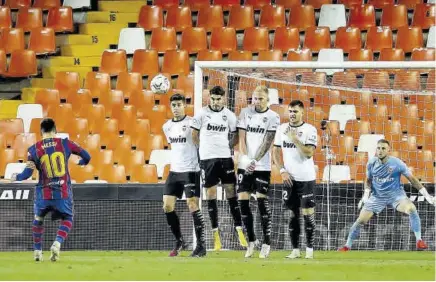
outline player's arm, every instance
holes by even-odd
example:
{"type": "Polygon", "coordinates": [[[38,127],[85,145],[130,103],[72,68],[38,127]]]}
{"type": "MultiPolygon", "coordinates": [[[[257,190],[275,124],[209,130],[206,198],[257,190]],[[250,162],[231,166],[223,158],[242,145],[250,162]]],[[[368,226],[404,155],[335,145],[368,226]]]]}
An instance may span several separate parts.
{"type": "Polygon", "coordinates": [[[77,163],[77,165],[86,165],[90,162],[91,158],[91,157],[87,151],[82,148],[77,144],[74,142],[68,140],[68,146],[72,153],[81,157],[81,158],[77,163]]]}
{"type": "Polygon", "coordinates": [[[239,133],[237,129],[237,126],[238,122],[235,114],[234,113],[229,111],[230,113],[228,121],[229,125],[230,138],[229,142],[230,148],[233,148],[238,144],[239,140],[239,133]]]}
{"type": "Polygon", "coordinates": [[[200,142],[200,140],[199,135],[202,124],[202,109],[198,114],[194,116],[190,122],[190,126],[193,130],[192,131],[192,140],[195,146],[198,147],[200,142]]]}
{"type": "Polygon", "coordinates": [[[275,135],[274,144],[272,153],[273,163],[274,164],[279,167],[281,176],[284,184],[290,187],[292,187],[292,179],[290,175],[286,170],[284,166],[283,158],[282,157],[281,136],[280,128],[276,131],[275,135]]]}
{"type": "Polygon", "coordinates": [[[239,150],[240,154],[245,155],[247,154],[246,137],[246,130],[239,128],[238,133],[239,131],[239,150]]]}
{"type": "Polygon", "coordinates": [[[271,147],[271,146],[273,143],[275,135],[275,131],[267,131],[266,135],[264,137],[263,141],[261,145],[256,153],[255,157],[255,161],[258,161],[262,159],[269,150],[271,147]]]}
{"type": "Polygon", "coordinates": [[[288,136],[292,141],[294,144],[306,158],[311,158],[314,154],[316,148],[317,136],[316,131],[309,134],[308,138],[305,143],[301,142],[298,138],[296,132],[296,130],[289,130],[288,132],[288,136]]]}
{"type": "Polygon", "coordinates": [[[14,181],[22,181],[27,179],[31,177],[33,173],[33,171],[36,167],[31,153],[29,148],[28,155],[25,169],[20,173],[17,174],[17,173],[12,174],[11,179],[12,183],[14,181]]]}
{"type": "Polygon", "coordinates": [[[229,143],[231,149],[232,148],[233,148],[238,144],[239,140],[239,132],[236,130],[230,133],[229,143]]]}
{"type": "Polygon", "coordinates": [[[428,202],[433,205],[436,205],[436,203],[434,197],[430,195],[425,187],[420,182],[411,172],[407,170],[407,171],[404,175],[415,189],[417,189],[421,195],[423,195],[427,202],[428,202]]]}

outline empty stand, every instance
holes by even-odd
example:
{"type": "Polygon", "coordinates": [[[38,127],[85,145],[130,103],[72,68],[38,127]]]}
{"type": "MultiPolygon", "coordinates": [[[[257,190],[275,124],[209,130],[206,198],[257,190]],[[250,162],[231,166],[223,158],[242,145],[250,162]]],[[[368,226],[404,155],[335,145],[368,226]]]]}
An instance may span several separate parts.
{"type": "Polygon", "coordinates": [[[399,28],[399,27],[408,26],[408,18],[407,7],[404,5],[385,5],[383,8],[380,25],[383,26],[388,26],[393,30],[395,30],[399,28]]]}
{"type": "Polygon", "coordinates": [[[185,28],[192,27],[192,22],[191,11],[189,7],[187,6],[173,6],[169,8],[168,7],[166,18],[166,27],[171,27],[175,28],[176,31],[183,31],[185,28]]]}
{"type": "Polygon", "coordinates": [[[313,53],[314,52],[319,52],[319,50],[326,48],[330,48],[331,44],[330,33],[329,28],[325,27],[317,27],[313,26],[307,28],[305,33],[305,37],[303,47],[306,48],[311,49],[313,53]]]}
{"type": "Polygon", "coordinates": [[[346,53],[353,49],[360,49],[362,44],[361,39],[361,34],[360,30],[356,27],[339,27],[336,32],[335,47],[336,48],[344,49],[342,50],[346,53]]]}
{"type": "Polygon", "coordinates": [[[396,48],[399,48],[404,50],[404,52],[412,52],[414,48],[419,48],[424,47],[423,35],[422,30],[420,27],[399,27],[398,30],[396,42],[396,48]]]}
{"type": "Polygon", "coordinates": [[[145,30],[149,31],[155,28],[159,28],[163,26],[163,11],[161,7],[159,6],[153,6],[143,5],[139,13],[138,21],[137,25],[145,30]]]}
{"type": "Polygon", "coordinates": [[[207,49],[207,38],[206,31],[205,29],[201,27],[196,27],[198,28],[187,28],[183,31],[181,41],[181,49],[187,50],[190,54],[195,53],[199,52],[198,51],[207,49]]]}
{"type": "Polygon", "coordinates": [[[0,28],[11,28],[12,26],[11,12],[9,7],[1,6],[0,7],[0,28]]]}
{"type": "Polygon", "coordinates": [[[290,12],[289,21],[288,25],[291,27],[296,27],[300,29],[301,30],[305,30],[310,27],[314,27],[315,25],[315,14],[313,6],[309,5],[301,5],[297,6],[293,6],[290,12]]]}
{"type": "Polygon", "coordinates": [[[127,62],[126,51],[122,49],[117,49],[119,50],[105,50],[102,55],[101,62],[100,71],[106,73],[107,73],[112,76],[117,75],[122,72],[127,72],[127,62]]]}
{"type": "Polygon", "coordinates": [[[190,71],[189,59],[189,55],[187,51],[185,50],[169,50],[165,52],[163,60],[162,68],[162,72],[167,73],[171,75],[177,75],[181,74],[188,75],[190,71]]]}
{"type": "Polygon", "coordinates": [[[158,183],[157,169],[155,165],[145,164],[147,165],[140,165],[134,166],[130,177],[130,182],[148,183],[153,184],[158,183]]]}
{"type": "Polygon", "coordinates": [[[340,27],[345,27],[346,25],[346,19],[345,6],[340,4],[330,5],[332,4],[325,4],[321,6],[321,8],[318,26],[324,26],[329,27],[330,31],[335,31],[340,27]]]}
{"type": "Polygon", "coordinates": [[[143,76],[148,76],[153,75],[159,72],[159,69],[158,54],[157,50],[144,50],[140,49],[142,50],[136,50],[134,53],[133,57],[133,61],[131,71],[134,72],[139,73],[143,76]]]}
{"type": "Polygon", "coordinates": [[[16,28],[21,28],[26,32],[30,32],[32,29],[36,28],[40,28],[43,26],[42,11],[40,8],[24,8],[20,9],[17,15],[16,26],[16,28]]]}
{"type": "Polygon", "coordinates": [[[275,29],[279,27],[283,27],[286,25],[285,12],[285,8],[282,6],[278,6],[266,5],[262,7],[260,15],[259,26],[261,27],[265,27],[271,29],[275,29]]]}
{"type": "Polygon", "coordinates": [[[436,8],[435,4],[430,4],[418,3],[415,7],[412,21],[412,25],[415,26],[419,27],[423,29],[428,29],[432,26],[436,25],[436,8]]]}
{"type": "MultiPolygon", "coordinates": [[[[202,27],[206,29],[206,31],[210,32],[213,28],[217,28],[225,26],[224,25],[224,19],[222,6],[218,5],[211,6],[207,5],[201,5],[199,9],[197,20],[197,27],[202,27]]],[[[191,5],[191,10],[193,9],[191,5]]]]}
{"type": "Polygon", "coordinates": [[[228,52],[236,50],[237,48],[236,30],[232,27],[223,27],[221,28],[215,28],[212,30],[211,37],[210,49],[213,50],[218,50],[222,52],[223,53],[228,53],[228,52]]]}
{"type": "Polygon", "coordinates": [[[28,77],[37,75],[38,71],[37,70],[37,66],[36,55],[34,51],[30,50],[16,50],[11,52],[9,67],[5,75],[5,76],[10,77],[28,77]]]}
{"type": "Polygon", "coordinates": [[[118,42],[118,49],[124,49],[127,55],[128,54],[135,54],[133,53],[137,50],[143,49],[146,49],[146,47],[145,30],[142,28],[125,28],[120,31],[120,34],[118,42]]]}
{"type": "Polygon", "coordinates": [[[284,53],[291,49],[299,49],[300,45],[300,42],[299,29],[295,27],[278,27],[275,31],[274,35],[274,39],[272,48],[275,50],[280,50],[284,53]]]}
{"type": "Polygon", "coordinates": [[[177,49],[177,47],[176,30],[172,27],[168,27],[170,28],[153,28],[150,43],[150,48],[156,50],[161,53],[166,51],[169,50],[173,50],[177,49]]]}
{"type": "Polygon", "coordinates": [[[227,26],[235,28],[237,30],[243,30],[250,27],[254,27],[255,24],[254,19],[254,11],[253,6],[244,6],[234,5],[236,6],[232,6],[230,12],[227,26]]]}
{"type": "Polygon", "coordinates": [[[365,4],[363,5],[354,5],[350,7],[350,11],[348,23],[349,26],[356,27],[362,30],[366,30],[372,27],[376,26],[376,22],[375,11],[374,6],[365,4]]]}
{"type": "Polygon", "coordinates": [[[47,19],[47,27],[53,28],[55,32],[72,32],[74,28],[73,23],[73,15],[71,7],[59,7],[55,8],[51,8],[49,11],[47,19]]]}
{"type": "Polygon", "coordinates": [[[5,50],[7,54],[9,54],[16,50],[24,50],[25,48],[24,34],[23,29],[19,28],[7,28],[2,30],[0,34],[0,47],[5,50]]]}
{"type": "Polygon", "coordinates": [[[381,49],[388,48],[392,48],[393,46],[393,37],[392,30],[388,27],[381,27],[377,26],[379,27],[372,27],[368,29],[366,42],[365,43],[365,48],[370,49],[374,51],[380,51],[381,49]]]}
{"type": "Polygon", "coordinates": [[[58,71],[60,72],[56,72],[54,82],[54,88],[58,90],[59,92],[60,99],[66,99],[68,96],[70,92],[76,93],[78,89],[82,88],[81,87],[79,74],[75,72],[66,72],[58,71]]]}
{"type": "Polygon", "coordinates": [[[267,50],[269,50],[269,42],[268,29],[265,27],[253,27],[245,29],[244,34],[243,45],[243,49],[247,51],[256,52],[267,50]]]}
{"type": "Polygon", "coordinates": [[[49,28],[34,28],[31,32],[29,42],[28,49],[32,50],[38,55],[48,54],[52,54],[56,53],[56,42],[55,33],[53,29],[49,28]]]}

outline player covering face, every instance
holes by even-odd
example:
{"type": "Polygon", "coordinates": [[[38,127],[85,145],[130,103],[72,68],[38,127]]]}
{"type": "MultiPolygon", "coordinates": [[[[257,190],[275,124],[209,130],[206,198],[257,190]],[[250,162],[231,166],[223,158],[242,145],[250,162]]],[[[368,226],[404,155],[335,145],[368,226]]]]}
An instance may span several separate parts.
{"type": "Polygon", "coordinates": [[[196,147],[192,141],[192,135],[190,125],[190,121],[192,118],[185,115],[185,111],[186,105],[184,96],[180,94],[174,94],[170,99],[170,103],[173,119],[164,124],[163,129],[168,141],[172,147],[172,151],[170,163],[170,172],[165,185],[163,199],[163,207],[167,220],[169,226],[176,240],[176,247],[170,252],[170,256],[177,256],[184,247],[185,243],[182,236],[179,219],[174,209],[177,198],[181,198],[184,192],[187,199],[187,205],[193,217],[197,242],[196,248],[190,256],[197,257],[205,256],[206,254],[204,231],[204,219],[198,205],[200,194],[199,171],[197,151],[196,147]]]}
{"type": "Polygon", "coordinates": [[[409,170],[404,162],[397,158],[390,155],[390,145],[387,140],[382,139],[377,142],[376,156],[369,160],[367,166],[367,178],[365,184],[363,197],[357,207],[362,209],[358,218],[351,228],[345,246],[338,250],[343,252],[351,250],[353,241],[359,237],[360,231],[363,225],[367,223],[375,213],[377,214],[384,210],[386,206],[390,205],[398,211],[408,215],[410,221],[411,229],[414,233],[416,240],[416,246],[417,250],[422,250],[427,249],[427,244],[421,239],[421,224],[419,215],[414,204],[407,196],[401,185],[400,176],[404,175],[426,200],[430,204],[435,205],[435,199],[429,194],[424,186],[419,181],[409,170]]]}

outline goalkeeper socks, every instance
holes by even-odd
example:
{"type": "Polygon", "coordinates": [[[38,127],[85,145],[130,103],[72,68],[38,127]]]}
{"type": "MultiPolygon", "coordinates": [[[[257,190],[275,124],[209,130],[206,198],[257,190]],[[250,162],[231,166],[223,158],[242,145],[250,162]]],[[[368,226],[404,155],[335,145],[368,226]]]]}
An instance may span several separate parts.
{"type": "Polygon", "coordinates": [[[353,241],[358,238],[360,234],[360,230],[363,225],[363,223],[356,221],[352,226],[350,230],[346,244],[347,247],[350,248],[351,248],[352,244],[353,241]]]}
{"type": "Polygon", "coordinates": [[[269,206],[269,202],[267,198],[258,198],[257,201],[258,201],[258,205],[259,211],[261,218],[261,223],[264,237],[264,241],[263,243],[267,245],[271,245],[271,241],[270,237],[271,233],[271,212],[269,206]]]}
{"type": "Polygon", "coordinates": [[[181,232],[179,219],[175,211],[170,211],[172,212],[165,213],[167,220],[169,227],[170,225],[171,230],[177,241],[178,241],[182,240],[182,236],[181,232]]]}
{"type": "Polygon", "coordinates": [[[300,228],[299,213],[300,212],[296,213],[294,211],[294,217],[291,218],[289,225],[289,232],[291,240],[292,246],[293,244],[293,249],[298,249],[299,247],[300,228]]]}
{"type": "Polygon", "coordinates": [[[240,204],[242,217],[243,222],[246,229],[249,242],[254,242],[256,239],[254,231],[253,218],[253,217],[249,204],[249,200],[239,200],[240,204]]]}
{"type": "Polygon", "coordinates": [[[415,235],[417,241],[421,240],[421,224],[419,215],[417,211],[415,210],[409,214],[409,216],[411,228],[415,235]]]}
{"type": "Polygon", "coordinates": [[[208,211],[211,223],[212,229],[217,229],[218,227],[218,215],[217,200],[215,199],[211,199],[213,200],[208,200],[208,211]]]}
{"type": "Polygon", "coordinates": [[[307,248],[313,248],[314,242],[314,235],[316,227],[315,219],[315,215],[313,214],[309,214],[311,215],[304,215],[304,219],[306,238],[306,242],[307,248]]]}
{"type": "Polygon", "coordinates": [[[205,236],[204,234],[205,224],[203,215],[200,210],[198,210],[192,213],[194,224],[195,232],[197,241],[199,245],[205,246],[205,236]]]}
{"type": "Polygon", "coordinates": [[[242,225],[242,221],[241,212],[238,205],[237,197],[232,197],[234,198],[228,198],[228,203],[230,207],[230,211],[234,220],[234,224],[237,228],[238,226],[241,227],[242,225]]]}
{"type": "Polygon", "coordinates": [[[32,231],[33,240],[34,246],[34,250],[42,250],[42,236],[44,231],[43,222],[35,219],[33,222],[32,231]]]}
{"type": "Polygon", "coordinates": [[[71,218],[67,218],[62,220],[60,223],[60,224],[59,228],[57,232],[56,241],[62,244],[67,237],[72,227],[73,221],[72,216],[71,218]]]}

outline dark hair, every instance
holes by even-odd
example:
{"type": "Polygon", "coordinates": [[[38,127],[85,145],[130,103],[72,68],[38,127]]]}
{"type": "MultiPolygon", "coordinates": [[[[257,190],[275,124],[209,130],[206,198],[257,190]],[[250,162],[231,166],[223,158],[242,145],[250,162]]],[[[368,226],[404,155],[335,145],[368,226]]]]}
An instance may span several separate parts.
{"type": "Polygon", "coordinates": [[[53,119],[49,118],[45,118],[41,121],[40,128],[42,133],[47,133],[56,131],[56,127],[55,122],[53,119]]]}
{"type": "Polygon", "coordinates": [[[214,86],[210,91],[210,95],[215,95],[224,96],[225,94],[225,90],[220,86],[214,86]]]}
{"type": "Polygon", "coordinates": [[[177,93],[173,94],[170,98],[170,102],[177,101],[182,101],[184,104],[186,101],[186,100],[185,96],[179,93],[177,93]]]}
{"type": "Polygon", "coordinates": [[[378,144],[387,144],[390,148],[390,142],[388,140],[384,139],[380,139],[377,143],[378,144]]]}
{"type": "Polygon", "coordinates": [[[304,105],[302,101],[298,100],[292,100],[289,105],[289,107],[293,107],[298,106],[303,109],[304,109],[304,105]]]}

